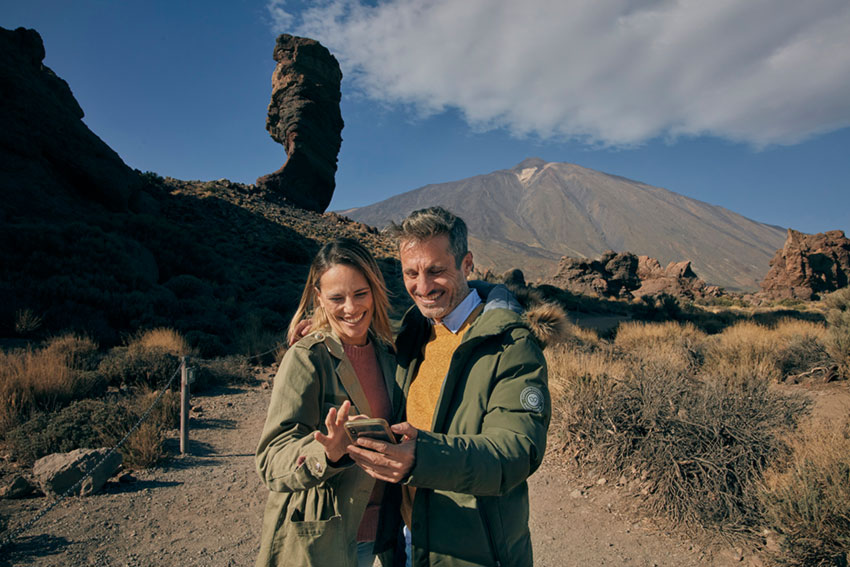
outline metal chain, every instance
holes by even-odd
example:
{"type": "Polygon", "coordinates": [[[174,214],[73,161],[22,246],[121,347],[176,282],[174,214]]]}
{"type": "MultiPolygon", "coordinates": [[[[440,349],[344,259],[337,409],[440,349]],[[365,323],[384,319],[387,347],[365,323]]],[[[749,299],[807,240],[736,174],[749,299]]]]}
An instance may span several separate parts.
{"type": "Polygon", "coordinates": [[[51,502],[40,510],[36,515],[24,524],[15,529],[0,542],[0,550],[8,545],[23,533],[27,531],[39,520],[51,510],[75,492],[82,484],[87,479],[116,451],[123,445],[126,441],[141,425],[148,417],[152,411],[171,386],[175,379],[180,374],[183,364],[182,361],[168,382],[137,422],[128,432],[109,452],[78,481],[55,500],[51,502]]]}

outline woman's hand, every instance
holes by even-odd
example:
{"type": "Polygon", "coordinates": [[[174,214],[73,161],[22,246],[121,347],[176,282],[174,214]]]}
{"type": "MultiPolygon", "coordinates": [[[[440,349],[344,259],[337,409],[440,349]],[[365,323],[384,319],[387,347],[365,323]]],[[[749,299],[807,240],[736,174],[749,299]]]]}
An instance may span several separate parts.
{"type": "Polygon", "coordinates": [[[332,407],[329,411],[324,422],[327,428],[327,436],[318,430],[314,434],[314,438],[323,445],[329,462],[335,463],[344,457],[347,452],[347,448],[350,444],[350,440],[343,426],[349,419],[349,414],[351,405],[350,401],[346,400],[342,404],[338,410],[332,407]]]}

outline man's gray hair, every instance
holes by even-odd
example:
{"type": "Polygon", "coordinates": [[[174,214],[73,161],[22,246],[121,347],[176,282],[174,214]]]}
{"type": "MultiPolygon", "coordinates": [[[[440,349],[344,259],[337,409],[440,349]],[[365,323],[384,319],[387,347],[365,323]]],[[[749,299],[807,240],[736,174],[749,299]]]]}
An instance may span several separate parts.
{"type": "Polygon", "coordinates": [[[396,239],[398,246],[407,241],[422,242],[440,235],[447,235],[449,242],[449,248],[456,262],[456,267],[460,267],[464,258],[468,253],[467,230],[465,222],[460,218],[442,207],[437,206],[413,211],[397,225],[394,221],[383,231],[390,237],[396,239]]]}

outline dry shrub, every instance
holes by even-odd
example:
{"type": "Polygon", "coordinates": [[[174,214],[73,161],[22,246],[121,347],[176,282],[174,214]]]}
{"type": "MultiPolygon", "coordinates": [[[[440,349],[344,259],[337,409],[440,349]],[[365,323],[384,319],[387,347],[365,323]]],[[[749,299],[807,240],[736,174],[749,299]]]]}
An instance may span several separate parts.
{"type": "Polygon", "coordinates": [[[772,330],[778,339],[779,345],[776,355],[776,362],[783,378],[804,373],[816,368],[828,366],[830,358],[826,351],[825,343],[828,337],[828,330],[823,324],[786,318],[779,321],[772,330]]]}
{"type": "Polygon", "coordinates": [[[676,368],[683,372],[692,371],[703,361],[703,345],[707,336],[692,324],[672,322],[655,323],[631,322],[621,325],[618,329],[614,344],[619,350],[640,360],[661,362],[666,368],[676,368]]]}
{"type": "Polygon", "coordinates": [[[132,349],[149,350],[158,349],[162,351],[178,357],[192,354],[192,351],[184,337],[175,330],[167,328],[157,328],[139,332],[128,344],[128,348],[132,349]]]}
{"type": "Polygon", "coordinates": [[[621,376],[625,370],[625,366],[610,348],[594,349],[588,349],[567,343],[549,347],[544,351],[548,368],[548,382],[551,399],[556,402],[563,397],[574,381],[587,377],[594,377],[614,375],[621,376]]]}
{"type": "Polygon", "coordinates": [[[840,430],[820,429],[792,442],[793,456],[785,466],[778,466],[768,471],[760,495],[768,525],[779,535],[779,549],[772,551],[772,558],[778,565],[799,566],[814,566],[846,565],[850,555],[850,421],[840,430]]]}
{"type": "Polygon", "coordinates": [[[96,354],[97,345],[90,339],[73,335],[67,335],[49,340],[44,348],[13,351],[9,353],[0,352],[0,398],[6,402],[0,405],[0,436],[27,418],[35,411],[54,411],[63,407],[72,401],[89,395],[102,389],[104,382],[91,368],[96,354]]]}
{"type": "Polygon", "coordinates": [[[175,375],[180,365],[182,356],[191,354],[191,350],[186,341],[180,334],[170,329],[160,328],[142,332],[137,335],[124,347],[113,348],[99,364],[98,371],[111,385],[135,387],[139,385],[157,389],[170,381],[175,375]]]}
{"type": "Polygon", "coordinates": [[[80,448],[89,448],[112,447],[131,428],[134,421],[132,413],[121,405],[103,400],[86,399],[74,402],[60,411],[39,413],[22,425],[10,431],[7,436],[8,446],[15,458],[22,462],[29,464],[46,455],[59,452],[67,452],[80,448]]]}
{"type": "Polygon", "coordinates": [[[705,334],[690,323],[666,322],[661,323],[627,322],[619,325],[614,344],[625,351],[633,350],[647,345],[653,347],[658,344],[680,344],[692,347],[699,345],[705,338],[705,334]]]}
{"type": "Polygon", "coordinates": [[[42,350],[47,357],[63,359],[68,366],[82,370],[95,370],[97,365],[99,355],[97,342],[89,337],[73,334],[68,334],[46,339],[42,350]]]}
{"type": "Polygon", "coordinates": [[[827,331],[822,324],[783,317],[778,319],[770,326],[763,325],[750,321],[740,322],[707,341],[705,370],[727,376],[740,376],[743,380],[753,375],[772,382],[778,382],[789,376],[805,372],[828,362],[824,341],[827,337],[827,331]]]}
{"type": "Polygon", "coordinates": [[[824,302],[827,307],[827,329],[828,335],[825,341],[826,351],[837,366],[839,375],[850,380],[850,288],[844,288],[825,297],[824,302]]]}
{"type": "Polygon", "coordinates": [[[803,401],[774,392],[763,378],[715,375],[700,381],[673,359],[627,357],[611,367],[613,371],[576,372],[566,380],[558,411],[564,422],[559,425],[565,444],[572,445],[580,458],[595,463],[604,471],[619,474],[640,474],[644,484],[642,488],[652,508],[691,527],[711,527],[729,532],[744,532],[756,524],[758,509],[754,486],[764,468],[785,450],[780,435],[793,427],[806,405],[803,401]]]}
{"type": "Polygon", "coordinates": [[[205,387],[217,385],[248,383],[256,379],[246,357],[238,355],[200,361],[195,383],[191,389],[200,390],[205,387]]]}
{"type": "Polygon", "coordinates": [[[146,468],[154,465],[165,455],[164,448],[164,442],[168,431],[177,427],[179,423],[180,401],[179,393],[171,391],[165,392],[157,403],[158,392],[146,389],[142,389],[138,392],[128,401],[127,405],[133,414],[140,417],[150,410],[146,419],[127,439],[120,449],[124,459],[124,465],[130,468],[146,468]]]}
{"type": "MultiPolygon", "coordinates": [[[[14,457],[20,461],[29,464],[48,454],[71,451],[80,448],[113,447],[126,436],[136,424],[155,399],[156,393],[143,391],[129,397],[117,399],[87,399],[77,401],[57,412],[40,412],[30,420],[10,431],[7,436],[7,444],[14,457]]],[[[179,409],[179,394],[167,392],[140,427],[130,435],[120,449],[126,466],[134,468],[149,466],[157,462],[163,453],[162,448],[166,431],[176,426],[179,409]]]]}
{"type": "Polygon", "coordinates": [[[29,336],[33,334],[41,328],[44,319],[29,309],[16,310],[14,327],[15,333],[20,336],[29,336]]]}
{"type": "Polygon", "coordinates": [[[725,376],[739,375],[744,379],[753,376],[772,382],[780,381],[781,372],[778,366],[776,354],[780,347],[780,342],[778,336],[765,327],[749,321],[742,321],[724,330],[721,334],[711,337],[706,344],[706,371],[725,376]]]}

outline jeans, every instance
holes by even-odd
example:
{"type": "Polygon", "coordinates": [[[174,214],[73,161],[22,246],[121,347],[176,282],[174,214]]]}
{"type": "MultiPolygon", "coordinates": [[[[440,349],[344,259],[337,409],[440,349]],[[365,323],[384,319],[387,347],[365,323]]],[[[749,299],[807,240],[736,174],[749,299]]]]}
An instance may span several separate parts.
{"type": "Polygon", "coordinates": [[[380,567],[380,563],[377,558],[377,557],[373,552],[374,542],[357,542],[357,549],[358,567],[380,567]]]}

